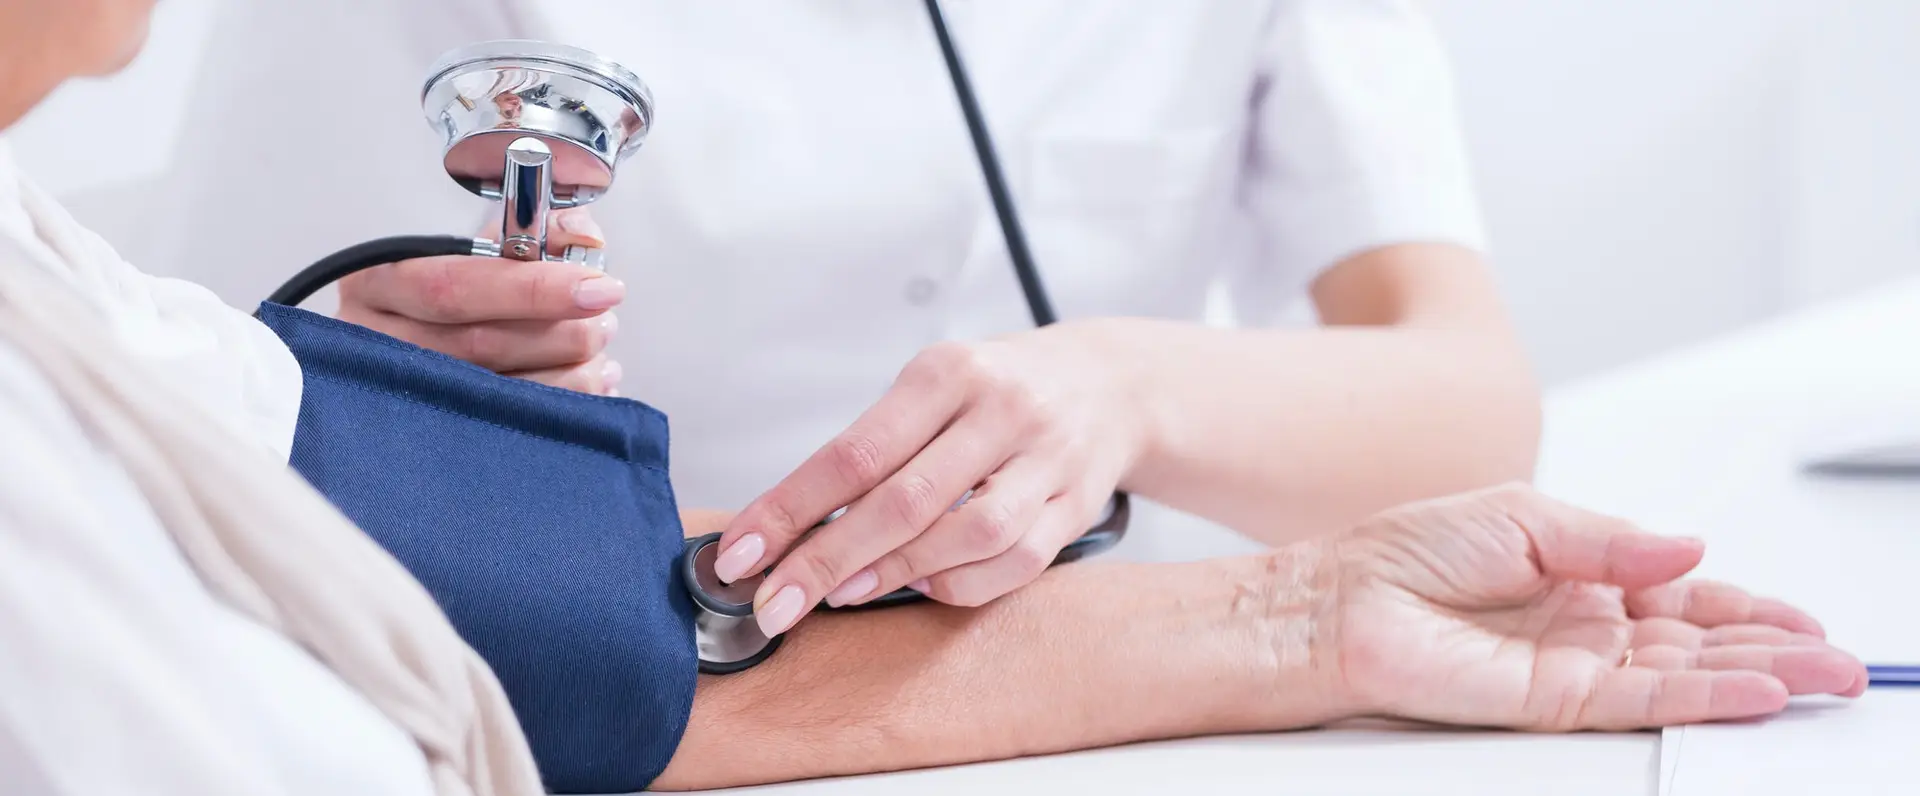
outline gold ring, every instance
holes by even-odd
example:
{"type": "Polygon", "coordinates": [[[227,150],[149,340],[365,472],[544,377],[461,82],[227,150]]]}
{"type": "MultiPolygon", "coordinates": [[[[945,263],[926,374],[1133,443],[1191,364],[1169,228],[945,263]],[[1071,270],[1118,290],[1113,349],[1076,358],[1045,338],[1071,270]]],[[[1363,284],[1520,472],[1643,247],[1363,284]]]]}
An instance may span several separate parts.
{"type": "Polygon", "coordinates": [[[1625,653],[1622,660],[1619,664],[1621,668],[1626,668],[1631,666],[1633,661],[1634,651],[1631,647],[1625,653]]]}

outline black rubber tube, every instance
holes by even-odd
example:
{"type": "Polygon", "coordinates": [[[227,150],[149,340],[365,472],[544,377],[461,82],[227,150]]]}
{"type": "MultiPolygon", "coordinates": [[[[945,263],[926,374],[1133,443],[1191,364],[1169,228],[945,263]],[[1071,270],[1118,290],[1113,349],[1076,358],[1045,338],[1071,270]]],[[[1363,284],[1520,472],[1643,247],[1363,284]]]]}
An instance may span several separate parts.
{"type": "Polygon", "coordinates": [[[268,302],[294,307],[328,285],[350,274],[373,267],[398,261],[423,257],[473,254],[474,238],[447,235],[423,236],[388,237],[365,242],[339,251],[314,263],[283,284],[268,298],[268,302]]]}

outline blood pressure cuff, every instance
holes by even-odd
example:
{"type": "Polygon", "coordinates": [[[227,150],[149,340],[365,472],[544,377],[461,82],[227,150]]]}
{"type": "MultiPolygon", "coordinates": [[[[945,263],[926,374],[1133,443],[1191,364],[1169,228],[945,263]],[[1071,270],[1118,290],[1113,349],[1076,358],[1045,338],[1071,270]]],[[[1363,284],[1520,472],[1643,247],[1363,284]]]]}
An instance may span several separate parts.
{"type": "Polygon", "coordinates": [[[503,376],[353,325],[282,305],[264,304],[256,315],[290,347],[304,373],[304,393],[292,455],[293,467],[412,572],[497,675],[527,736],[548,790],[558,793],[622,793],[642,790],[664,769],[685,730],[698,677],[692,603],[677,571],[683,533],[668,476],[668,427],[665,415],[637,401],[584,395],[503,376]]]}

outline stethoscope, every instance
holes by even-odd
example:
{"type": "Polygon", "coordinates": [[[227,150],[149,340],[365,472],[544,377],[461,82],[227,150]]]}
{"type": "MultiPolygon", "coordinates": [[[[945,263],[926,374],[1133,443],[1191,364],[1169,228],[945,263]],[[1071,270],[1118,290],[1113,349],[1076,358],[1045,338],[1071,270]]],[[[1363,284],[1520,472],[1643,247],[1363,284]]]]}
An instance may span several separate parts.
{"type": "Polygon", "coordinates": [[[555,256],[547,252],[549,216],[553,210],[590,204],[610,190],[620,164],[639,149],[650,131],[654,113],[651,93],[635,74],[616,63],[584,49],[536,41],[510,40],[478,43],[448,52],[431,67],[421,93],[423,111],[432,129],[443,138],[443,166],[453,180],[471,193],[504,204],[499,240],[449,235],[394,236],[365,242],[324,257],[285,282],[267,301],[293,307],[333,282],[358,271],[388,263],[433,256],[472,255],[523,261],[557,260],[604,268],[601,250],[574,246],[555,256]]]}
{"type": "MultiPolygon", "coordinates": [[[[743,671],[767,659],[779,648],[783,636],[766,637],[754,617],[753,599],[765,575],[748,576],[729,584],[721,581],[713,571],[721,533],[713,533],[687,540],[680,564],[680,575],[695,605],[694,626],[700,673],[720,675],[743,671]]],[[[1130,520],[1130,502],[1126,493],[1116,492],[1109,500],[1098,524],[1062,549],[1049,566],[1056,566],[1093,556],[1109,549],[1123,539],[1130,520]]],[[[823,604],[819,608],[831,611],[861,611],[892,607],[924,601],[927,596],[910,588],[902,588],[866,602],[837,608],[823,604]]],[[[818,525],[830,523],[844,513],[844,508],[832,514],[818,525]]]]}
{"type": "MultiPolygon", "coordinates": [[[[652,94],[633,72],[592,52],[562,45],[518,40],[479,43],[448,52],[432,68],[422,90],[423,111],[434,130],[444,137],[443,164],[450,177],[473,194],[504,203],[499,240],[448,235],[387,237],[343,249],[309,266],[277,289],[268,301],[293,307],[345,275],[387,263],[432,256],[469,255],[521,260],[562,260],[603,268],[599,250],[572,246],[558,256],[547,254],[547,221],[552,210],[589,204],[610,190],[619,165],[645,142],[654,114],[652,94]]],[[[694,629],[701,673],[726,674],[743,671],[767,659],[780,647],[781,637],[766,637],[754,620],[752,603],[762,575],[723,584],[713,571],[720,533],[687,540],[680,563],[681,579],[695,607],[694,629]]],[[[924,0],[1014,269],[1035,326],[1052,325],[1058,318],[1033,261],[989,133],[937,0],[924,0]]],[[[1124,537],[1130,521],[1130,496],[1116,490],[1095,526],[1058,553],[1051,566],[1073,562],[1108,550],[1124,537]]],[[[926,600],[925,594],[904,588],[856,606],[827,610],[871,610],[926,600]]],[[[843,508],[818,523],[823,526],[845,513],[843,508]]]]}

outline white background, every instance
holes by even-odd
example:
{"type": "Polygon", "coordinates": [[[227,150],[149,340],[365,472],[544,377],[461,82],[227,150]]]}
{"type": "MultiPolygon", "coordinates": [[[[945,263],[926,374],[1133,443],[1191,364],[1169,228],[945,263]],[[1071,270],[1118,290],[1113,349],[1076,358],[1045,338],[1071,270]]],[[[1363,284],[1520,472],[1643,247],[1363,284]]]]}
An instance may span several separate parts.
{"type": "MultiPolygon", "coordinates": [[[[1544,377],[1559,382],[1766,317],[1783,309],[1871,287],[1893,275],[1920,272],[1920,53],[1920,3],[1913,0],[1434,0],[1427,4],[1453,50],[1467,125],[1504,287],[1544,377]]],[[[114,200],[158,171],[172,145],[175,119],[218,0],[171,0],[161,3],[151,45],[130,70],[111,80],[70,85],[9,135],[26,167],[111,238],[121,230],[114,200]]]]}

